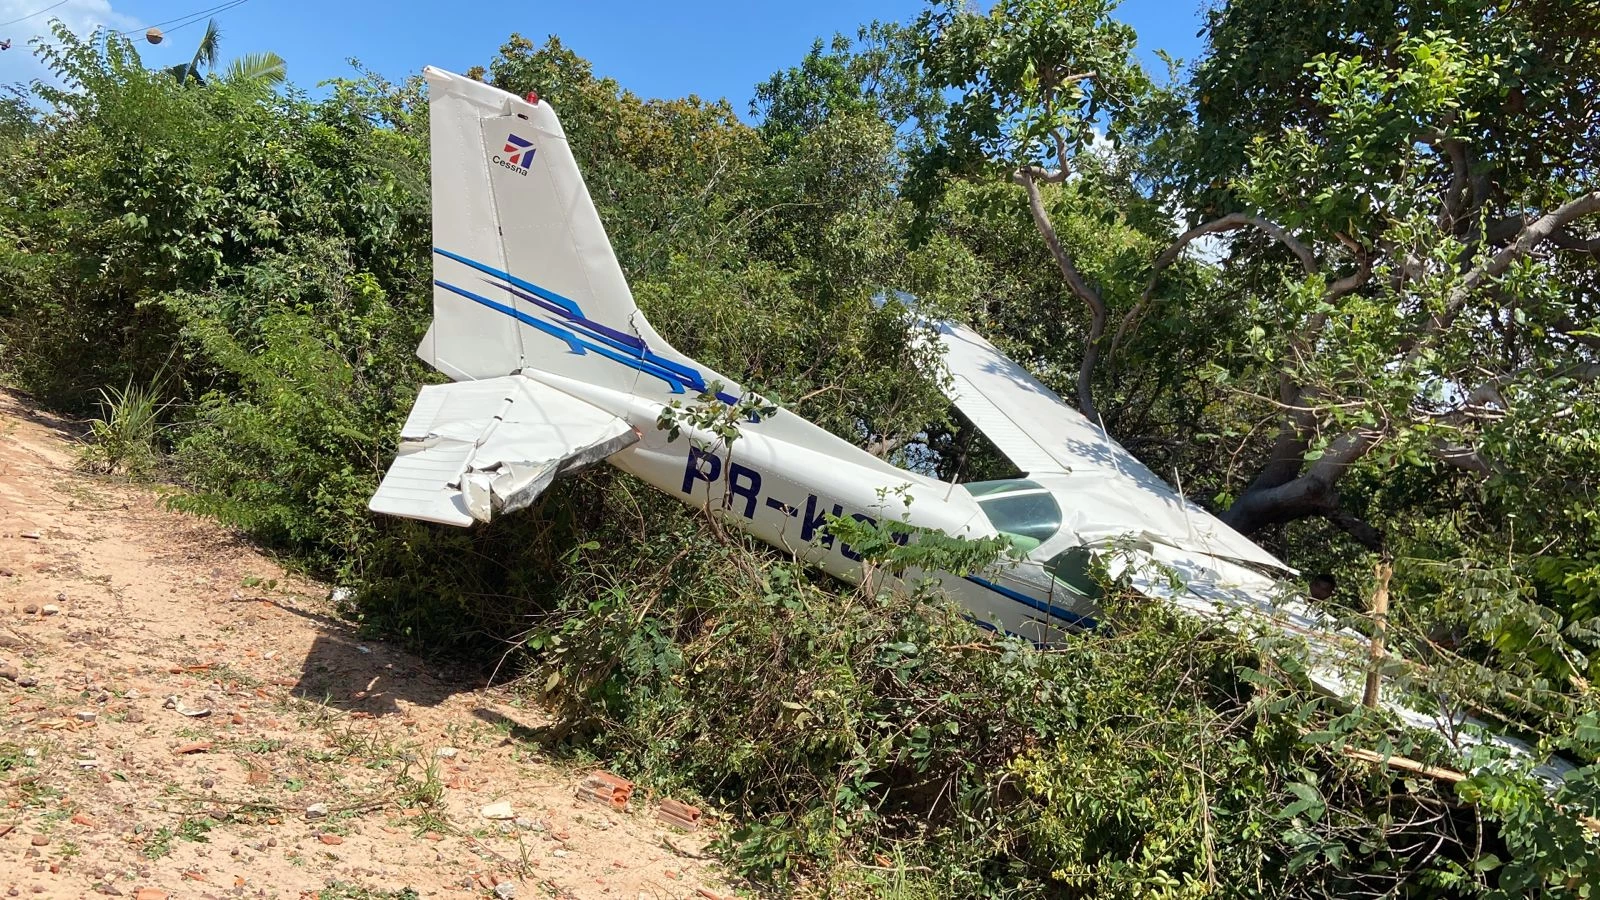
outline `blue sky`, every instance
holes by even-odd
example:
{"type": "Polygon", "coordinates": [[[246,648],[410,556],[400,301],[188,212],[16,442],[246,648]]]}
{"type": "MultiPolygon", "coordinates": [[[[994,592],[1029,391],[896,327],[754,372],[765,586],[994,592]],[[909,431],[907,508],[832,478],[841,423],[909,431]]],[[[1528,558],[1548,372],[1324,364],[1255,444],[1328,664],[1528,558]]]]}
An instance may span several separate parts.
{"type": "MultiPolygon", "coordinates": [[[[744,114],[756,84],[801,58],[816,37],[853,29],[870,19],[910,20],[924,7],[920,0],[809,0],[741,3],[718,0],[686,4],[650,3],[628,0],[607,3],[461,0],[251,0],[217,14],[223,33],[223,58],[257,50],[274,50],[288,61],[290,79],[302,86],[347,73],[350,56],[394,79],[431,64],[458,71],[487,62],[514,30],[538,41],[553,33],[594,64],[597,72],[646,97],[726,97],[744,114]]],[[[98,25],[142,32],[148,25],[179,18],[232,0],[66,0],[48,13],[0,29],[0,40],[13,39],[12,49],[0,53],[0,84],[41,75],[24,44],[55,16],[81,32],[98,25]]],[[[1199,0],[1124,0],[1117,17],[1136,27],[1146,64],[1159,68],[1153,54],[1158,48],[1188,60],[1198,54],[1199,0]]],[[[162,46],[139,45],[147,64],[164,65],[187,60],[205,25],[204,18],[172,32],[162,46]]],[[[57,0],[0,0],[0,24],[51,5],[57,0]]]]}

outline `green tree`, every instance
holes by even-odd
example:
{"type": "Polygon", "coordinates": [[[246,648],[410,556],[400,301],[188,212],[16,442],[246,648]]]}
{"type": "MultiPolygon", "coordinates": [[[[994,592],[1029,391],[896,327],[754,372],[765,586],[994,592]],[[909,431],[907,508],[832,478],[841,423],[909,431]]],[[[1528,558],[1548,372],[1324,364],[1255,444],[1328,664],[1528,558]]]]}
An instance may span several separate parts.
{"type": "MultiPolygon", "coordinates": [[[[1262,319],[1273,324],[1260,346],[1261,373],[1277,370],[1278,390],[1255,389],[1277,399],[1286,413],[1254,479],[1240,491],[1226,518],[1246,531],[1309,513],[1340,514],[1337,484],[1363,461],[1414,466],[1436,460],[1478,479],[1514,473],[1521,454],[1497,453],[1491,444],[1527,424],[1592,395],[1595,301],[1594,215],[1600,208],[1594,177],[1600,116],[1579,94],[1600,75],[1600,37],[1571,4],[1496,5],[1477,2],[1351,5],[1331,22],[1326,12],[1279,26],[1271,48],[1247,39],[1271,4],[1234,3],[1211,20],[1214,49],[1198,71],[1197,158],[1215,152],[1205,187],[1226,181],[1226,189],[1195,191],[1196,207],[1234,203],[1233,218],[1254,217],[1272,225],[1305,272],[1271,293],[1258,289],[1262,319]],[[1237,103],[1255,95],[1256,133],[1240,136],[1237,103]],[[1242,74],[1251,61],[1278,62],[1287,47],[1307,51],[1299,60],[1242,74]],[[1236,162],[1227,177],[1215,174],[1228,157],[1236,162]]],[[[1369,546],[1380,536],[1342,519],[1369,546]]]]}
{"type": "Polygon", "coordinates": [[[1094,150],[1097,122],[1103,116],[1119,117],[1150,89],[1148,80],[1130,55],[1135,41],[1132,29],[1109,18],[1112,0],[1005,0],[986,13],[975,11],[963,3],[936,3],[918,20],[919,42],[914,50],[931,89],[957,95],[928,125],[933,135],[915,159],[910,193],[926,205],[937,192],[941,173],[1001,175],[1024,189],[1032,219],[1066,286],[1090,314],[1075,391],[1080,411],[1092,420],[1101,419],[1091,385],[1112,312],[1101,292],[1082,277],[1073,250],[1062,241],[1046,196],[1046,187],[1063,185],[1075,174],[1076,163],[1094,150]]]}
{"type": "MultiPolygon", "coordinates": [[[[1600,209],[1593,183],[1596,116],[1584,93],[1600,71],[1594,27],[1568,4],[1358,3],[1293,15],[1282,2],[1235,2],[1211,12],[1209,52],[1197,67],[1190,108],[1181,92],[1153,90],[1129,57],[1132,34],[1109,18],[1110,3],[1069,0],[1016,0],[982,13],[938,4],[925,16],[918,58],[931,83],[956,94],[918,158],[912,186],[933,197],[942,173],[1003,175],[1023,187],[1036,225],[1067,289],[1089,312],[1075,390],[1081,410],[1115,428],[1120,409],[1100,410],[1094,385],[1125,365],[1151,321],[1194,297],[1193,283],[1165,276],[1200,237],[1232,236],[1216,281],[1250,322],[1230,339],[1242,352],[1209,371],[1237,393],[1226,431],[1249,415],[1278,420],[1272,441],[1249,439],[1231,455],[1248,459],[1217,483],[1225,520],[1247,534],[1309,516],[1326,517],[1372,548],[1383,535],[1342,503],[1338,485],[1362,465],[1452,466],[1477,479],[1510,473],[1512,455],[1484,455],[1520,416],[1544,416],[1585,397],[1593,378],[1595,246],[1590,217],[1600,209]],[[1046,186],[1097,176],[1085,159],[1098,121],[1111,136],[1161,134],[1168,157],[1132,174],[1145,197],[1190,210],[1191,227],[1133,271],[1094,283],[1078,270],[1084,248],[1061,240],[1046,186]]],[[[1204,322],[1189,316],[1195,338],[1217,341],[1204,322]]]]}

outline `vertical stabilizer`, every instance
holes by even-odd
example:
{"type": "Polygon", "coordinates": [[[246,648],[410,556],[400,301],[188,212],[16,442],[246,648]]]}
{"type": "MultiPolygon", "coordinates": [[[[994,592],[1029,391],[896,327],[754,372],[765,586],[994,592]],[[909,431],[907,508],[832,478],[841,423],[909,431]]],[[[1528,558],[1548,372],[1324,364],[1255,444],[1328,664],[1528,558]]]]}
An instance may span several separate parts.
{"type": "MultiPolygon", "coordinates": [[[[423,360],[458,381],[494,378],[517,372],[558,386],[564,380],[615,390],[655,402],[689,399],[714,387],[721,402],[736,404],[741,387],[680,353],[661,338],[638,310],[555,113],[548,102],[516,96],[480,82],[430,67],[424,70],[430,97],[434,239],[434,321],[418,351],[423,360]]],[[[783,411],[747,428],[899,476],[906,473],[801,418],[783,411]]]]}
{"type": "Polygon", "coordinates": [[[664,343],[639,313],[553,108],[534,97],[524,99],[475,80],[428,67],[431,118],[435,320],[418,355],[456,380],[496,377],[524,369],[543,371],[635,394],[699,392],[706,381],[698,367],[664,343]]]}

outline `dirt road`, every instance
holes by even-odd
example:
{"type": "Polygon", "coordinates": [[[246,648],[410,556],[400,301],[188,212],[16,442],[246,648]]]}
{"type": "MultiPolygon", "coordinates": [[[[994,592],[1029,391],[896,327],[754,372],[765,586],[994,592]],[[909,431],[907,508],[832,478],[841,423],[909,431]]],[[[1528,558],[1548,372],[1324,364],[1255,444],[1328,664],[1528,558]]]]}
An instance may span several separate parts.
{"type": "Polygon", "coordinates": [[[710,835],[665,829],[639,793],[623,813],[574,797],[584,771],[553,763],[517,736],[541,719],[506,693],[482,689],[379,642],[363,641],[332,615],[327,586],[289,575],[223,526],[166,510],[152,490],[76,473],[71,427],[0,391],[0,895],[22,897],[445,897],[695,898],[733,894],[698,854],[710,835]]]}

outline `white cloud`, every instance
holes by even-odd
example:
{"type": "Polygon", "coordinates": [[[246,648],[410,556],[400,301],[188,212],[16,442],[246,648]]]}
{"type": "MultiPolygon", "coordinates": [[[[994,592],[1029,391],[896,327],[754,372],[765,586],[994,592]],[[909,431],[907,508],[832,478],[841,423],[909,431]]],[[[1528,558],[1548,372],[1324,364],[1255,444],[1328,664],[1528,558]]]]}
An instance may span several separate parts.
{"type": "MultiPolygon", "coordinates": [[[[10,26],[0,27],[0,42],[11,40],[10,49],[0,52],[0,85],[27,81],[48,75],[47,71],[35,56],[31,44],[36,38],[52,39],[51,22],[58,19],[75,33],[86,37],[97,27],[125,30],[137,27],[138,21],[115,10],[109,0],[68,0],[60,6],[10,26]]],[[[0,0],[0,22],[8,22],[39,11],[51,5],[51,0],[0,0]]]]}

